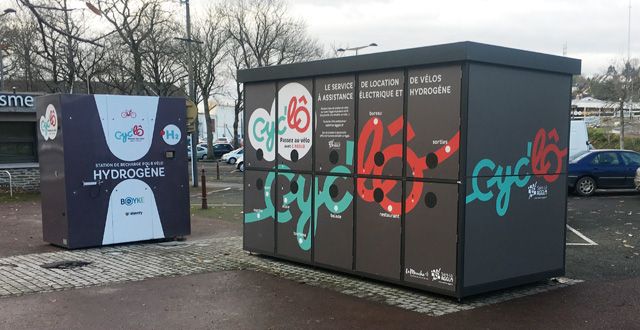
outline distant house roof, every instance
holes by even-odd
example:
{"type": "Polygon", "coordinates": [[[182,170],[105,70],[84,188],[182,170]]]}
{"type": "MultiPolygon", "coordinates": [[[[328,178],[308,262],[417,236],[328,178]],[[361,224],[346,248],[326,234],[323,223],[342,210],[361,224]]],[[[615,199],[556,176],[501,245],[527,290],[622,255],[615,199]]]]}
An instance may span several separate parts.
{"type": "Polygon", "coordinates": [[[579,99],[574,99],[571,103],[572,107],[583,108],[613,108],[613,103],[609,101],[605,101],[601,100],[591,97],[587,97],[579,99]]]}
{"type": "MultiPolygon", "coordinates": [[[[572,99],[571,104],[572,108],[591,109],[619,109],[619,102],[602,100],[591,97],[585,97],[578,99],[572,99]]],[[[640,103],[636,102],[631,103],[625,102],[624,108],[628,110],[629,106],[634,109],[640,109],[640,103]]]]}

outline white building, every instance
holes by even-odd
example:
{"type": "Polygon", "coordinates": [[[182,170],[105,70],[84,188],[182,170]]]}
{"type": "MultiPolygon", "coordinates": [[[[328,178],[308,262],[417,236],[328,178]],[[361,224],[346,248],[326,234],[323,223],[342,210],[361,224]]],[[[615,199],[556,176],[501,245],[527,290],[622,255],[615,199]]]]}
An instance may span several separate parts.
{"type": "MultiPolygon", "coordinates": [[[[234,109],[233,100],[229,101],[228,100],[222,101],[218,104],[216,100],[212,99],[209,102],[211,110],[210,111],[210,115],[212,122],[213,140],[225,139],[230,142],[233,141],[233,137],[234,109]]],[[[198,132],[200,141],[206,141],[206,121],[204,113],[203,104],[199,105],[198,122],[198,132]]],[[[239,115],[238,129],[239,139],[242,143],[243,125],[243,111],[239,115]]]]}

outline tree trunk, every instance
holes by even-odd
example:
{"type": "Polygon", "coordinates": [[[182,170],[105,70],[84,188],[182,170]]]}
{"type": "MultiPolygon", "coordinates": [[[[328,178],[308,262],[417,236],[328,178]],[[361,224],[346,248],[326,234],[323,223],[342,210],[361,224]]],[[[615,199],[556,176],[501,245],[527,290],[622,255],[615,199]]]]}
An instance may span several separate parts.
{"type": "Polygon", "coordinates": [[[134,52],[134,81],[135,91],[136,95],[144,95],[144,80],[142,72],[142,62],[141,55],[134,52]]]}
{"type": "Polygon", "coordinates": [[[621,100],[620,103],[620,148],[621,150],[625,148],[624,143],[625,130],[624,129],[624,100],[621,100]]]}
{"type": "Polygon", "coordinates": [[[204,111],[206,131],[207,147],[207,159],[213,160],[215,157],[213,150],[213,132],[209,104],[208,100],[211,96],[206,93],[202,93],[202,97],[204,101],[204,111]]]}
{"type": "Polygon", "coordinates": [[[234,114],[233,133],[234,135],[233,140],[233,145],[236,149],[240,147],[239,144],[238,133],[239,111],[239,107],[237,104],[234,110],[234,114]]]}
{"type": "Polygon", "coordinates": [[[233,144],[235,148],[239,148],[240,147],[239,142],[238,126],[239,122],[239,112],[243,109],[241,109],[243,93],[240,88],[240,83],[236,82],[237,99],[235,103],[234,112],[233,135],[233,144]]]}

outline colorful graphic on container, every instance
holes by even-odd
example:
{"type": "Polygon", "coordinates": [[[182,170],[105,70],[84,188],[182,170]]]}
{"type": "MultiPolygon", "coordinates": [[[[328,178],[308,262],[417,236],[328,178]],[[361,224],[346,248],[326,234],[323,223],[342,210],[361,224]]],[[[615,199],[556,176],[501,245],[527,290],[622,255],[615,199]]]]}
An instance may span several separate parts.
{"type": "Polygon", "coordinates": [[[58,119],[55,107],[51,104],[49,104],[46,109],[46,111],[44,115],[40,117],[39,124],[40,132],[43,137],[45,141],[55,139],[57,135],[58,125],[58,119]]]}
{"type": "Polygon", "coordinates": [[[414,124],[413,128],[409,126],[406,138],[407,142],[407,164],[406,176],[410,178],[431,178],[457,180],[459,176],[459,158],[456,152],[459,138],[458,133],[460,129],[460,103],[462,70],[460,66],[446,66],[442,67],[413,69],[408,71],[407,122],[414,124]],[[413,157],[414,153],[420,156],[419,158],[413,157]],[[425,174],[424,169],[430,169],[425,174]],[[413,129],[419,127],[418,131],[413,129]]]}
{"type": "MultiPolygon", "coordinates": [[[[492,202],[495,198],[495,205],[496,213],[501,217],[507,214],[513,188],[525,188],[533,176],[537,177],[549,183],[556,181],[563,169],[564,159],[568,153],[567,148],[559,149],[560,138],[555,128],[548,131],[541,127],[537,132],[532,142],[528,142],[524,151],[524,155],[512,164],[496,164],[493,160],[486,158],[479,161],[474,167],[471,180],[472,192],[466,196],[466,203],[468,204],[477,200],[481,202],[492,202]],[[490,178],[484,186],[480,186],[478,178],[482,176],[490,178]]],[[[546,197],[550,192],[547,187],[537,190],[538,184],[533,185],[526,189],[530,197],[546,197]]]]}
{"type": "Polygon", "coordinates": [[[314,115],[313,106],[313,99],[310,91],[312,88],[312,80],[291,82],[285,84],[278,90],[278,113],[277,111],[278,143],[277,147],[279,158],[277,163],[286,165],[292,170],[311,170],[311,151],[313,139],[312,119],[314,115]]]}
{"type": "Polygon", "coordinates": [[[358,160],[357,169],[357,175],[376,175],[400,177],[402,172],[403,106],[404,75],[402,71],[390,71],[386,72],[361,74],[359,82],[358,109],[358,127],[359,133],[357,147],[358,160]]]}
{"type": "MultiPolygon", "coordinates": [[[[312,181],[310,175],[280,172],[278,182],[277,198],[278,202],[278,224],[288,224],[286,232],[285,240],[290,240],[286,244],[290,245],[292,241],[297,245],[299,250],[307,251],[311,249],[312,236],[311,230],[311,197],[310,190],[312,181]]],[[[252,224],[272,220],[276,210],[273,193],[271,189],[276,176],[276,172],[268,172],[265,179],[259,179],[255,185],[248,186],[258,188],[254,191],[252,187],[250,195],[245,196],[245,200],[264,205],[264,207],[246,211],[244,217],[245,224],[252,224]]],[[[332,214],[340,215],[351,205],[353,198],[349,192],[339,200],[334,200],[336,193],[332,186],[337,177],[328,177],[321,189],[316,186],[315,195],[316,199],[314,213],[316,217],[320,208],[327,208],[332,214]]],[[[347,170],[342,167],[334,168],[335,173],[341,173],[347,170]]],[[[278,165],[278,170],[291,170],[285,165],[278,165]]],[[[250,172],[252,180],[257,172],[250,172]]]]}
{"type": "Polygon", "coordinates": [[[255,109],[250,116],[248,127],[249,131],[249,141],[252,147],[258,151],[258,160],[262,160],[273,161],[275,158],[275,126],[276,128],[275,111],[274,106],[268,111],[262,108],[255,109]]]}

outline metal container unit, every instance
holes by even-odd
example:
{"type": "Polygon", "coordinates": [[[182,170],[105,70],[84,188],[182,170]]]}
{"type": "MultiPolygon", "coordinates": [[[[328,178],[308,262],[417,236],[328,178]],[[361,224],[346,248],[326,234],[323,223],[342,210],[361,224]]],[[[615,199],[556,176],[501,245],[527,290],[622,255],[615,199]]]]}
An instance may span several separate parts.
{"type": "Polygon", "coordinates": [[[68,248],[80,248],[154,239],[170,238],[190,234],[189,192],[187,165],[185,102],[184,98],[106,95],[56,95],[37,97],[36,104],[39,123],[38,145],[41,181],[43,237],[46,242],[68,248]]]}
{"type": "Polygon", "coordinates": [[[238,77],[245,85],[245,133],[244,250],[309,264],[461,298],[467,296],[563,275],[565,264],[566,176],[572,74],[580,73],[580,60],[469,42],[459,43],[239,71],[238,77]]]}

